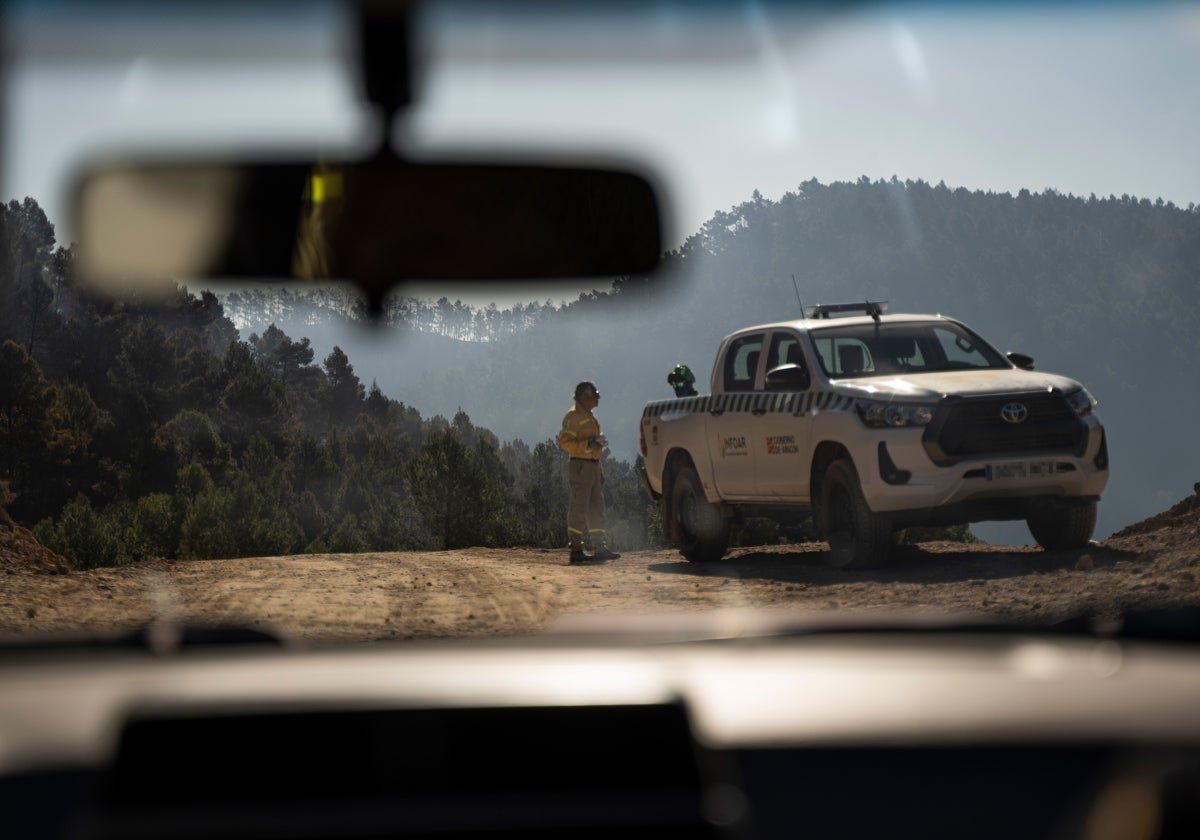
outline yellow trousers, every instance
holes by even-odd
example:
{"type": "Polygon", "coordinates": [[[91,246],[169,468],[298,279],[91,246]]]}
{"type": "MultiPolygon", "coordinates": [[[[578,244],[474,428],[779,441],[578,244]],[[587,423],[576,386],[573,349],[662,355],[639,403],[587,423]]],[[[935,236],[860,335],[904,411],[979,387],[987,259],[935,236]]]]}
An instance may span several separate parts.
{"type": "Polygon", "coordinates": [[[568,535],[572,548],[581,547],[585,533],[590,536],[593,549],[605,544],[605,505],[602,493],[602,469],[598,460],[572,458],[568,462],[568,475],[569,497],[567,517],[568,535]]]}

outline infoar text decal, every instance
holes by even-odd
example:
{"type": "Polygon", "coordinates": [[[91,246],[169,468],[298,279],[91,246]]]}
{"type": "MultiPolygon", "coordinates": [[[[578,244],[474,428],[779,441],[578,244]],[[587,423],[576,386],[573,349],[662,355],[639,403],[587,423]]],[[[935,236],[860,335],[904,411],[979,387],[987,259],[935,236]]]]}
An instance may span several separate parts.
{"type": "Polygon", "coordinates": [[[722,457],[735,457],[748,455],[748,450],[745,436],[728,436],[720,438],[722,457]]]}

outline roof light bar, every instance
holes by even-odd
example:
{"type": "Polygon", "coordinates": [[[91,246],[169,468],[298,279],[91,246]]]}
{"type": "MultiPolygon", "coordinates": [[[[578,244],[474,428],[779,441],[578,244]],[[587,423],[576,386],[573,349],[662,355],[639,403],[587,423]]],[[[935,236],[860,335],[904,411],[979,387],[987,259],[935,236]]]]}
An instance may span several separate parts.
{"type": "Polygon", "coordinates": [[[827,319],[834,314],[865,314],[877,319],[888,309],[887,301],[863,301],[861,302],[830,304],[819,304],[805,308],[805,318],[810,319],[827,319]]]}

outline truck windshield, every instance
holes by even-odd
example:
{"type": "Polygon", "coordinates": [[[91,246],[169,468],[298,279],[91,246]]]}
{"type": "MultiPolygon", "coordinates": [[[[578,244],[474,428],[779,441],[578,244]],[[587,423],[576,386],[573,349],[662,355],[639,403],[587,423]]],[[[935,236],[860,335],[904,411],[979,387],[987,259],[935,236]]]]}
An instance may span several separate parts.
{"type": "Polygon", "coordinates": [[[980,369],[1001,369],[1012,367],[1002,354],[975,335],[958,324],[947,322],[914,323],[857,324],[814,330],[811,334],[816,354],[826,375],[835,379],[901,374],[980,369]]]}

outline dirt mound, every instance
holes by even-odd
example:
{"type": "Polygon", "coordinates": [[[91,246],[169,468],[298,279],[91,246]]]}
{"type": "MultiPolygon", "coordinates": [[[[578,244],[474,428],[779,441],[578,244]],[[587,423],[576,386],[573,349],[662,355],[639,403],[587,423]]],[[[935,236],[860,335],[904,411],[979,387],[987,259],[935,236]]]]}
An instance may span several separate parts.
{"type": "Polygon", "coordinates": [[[1148,534],[1166,529],[1179,531],[1187,541],[1195,540],[1198,526],[1200,526],[1200,481],[1194,485],[1194,494],[1184,499],[1166,511],[1148,518],[1140,522],[1128,526],[1112,535],[1111,540],[1148,534]]]}
{"type": "Polygon", "coordinates": [[[12,522],[0,520],[0,574],[28,573],[57,575],[68,574],[70,570],[69,563],[61,556],[41,545],[29,530],[12,522]]]}

